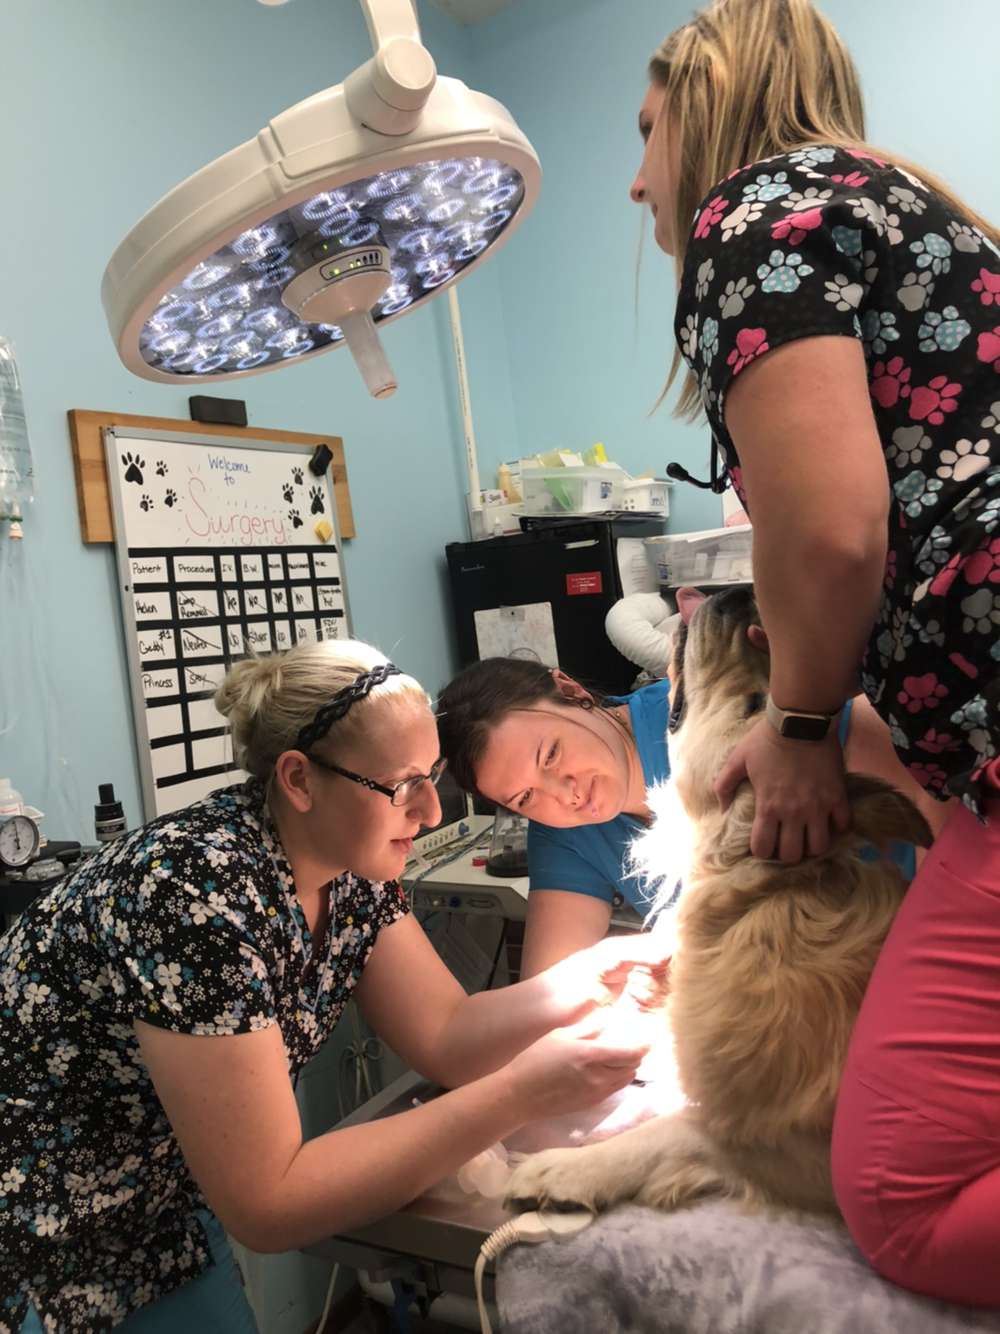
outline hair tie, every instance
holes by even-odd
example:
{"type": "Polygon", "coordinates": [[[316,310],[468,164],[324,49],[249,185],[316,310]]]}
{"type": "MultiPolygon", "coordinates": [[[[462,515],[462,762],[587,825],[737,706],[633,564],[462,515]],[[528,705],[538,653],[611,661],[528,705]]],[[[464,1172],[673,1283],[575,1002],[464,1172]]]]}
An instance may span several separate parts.
{"type": "Polygon", "coordinates": [[[325,736],[334,722],[343,717],[355,703],[364,698],[377,686],[385,682],[390,676],[402,674],[399,668],[388,661],[359,675],[354,682],[337,692],[328,703],[320,708],[312,721],[300,730],[294,748],[307,752],[314,744],[325,736]]]}

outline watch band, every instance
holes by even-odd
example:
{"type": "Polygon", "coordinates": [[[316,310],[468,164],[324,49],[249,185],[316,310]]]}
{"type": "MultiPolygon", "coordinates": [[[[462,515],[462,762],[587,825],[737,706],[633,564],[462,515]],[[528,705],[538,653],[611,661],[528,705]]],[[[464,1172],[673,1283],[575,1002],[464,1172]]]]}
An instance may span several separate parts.
{"type": "Polygon", "coordinates": [[[768,696],[766,704],[766,716],[768,721],[781,736],[790,739],[816,742],[824,740],[838,723],[843,709],[838,710],[833,714],[817,713],[794,710],[782,710],[768,696]]]}

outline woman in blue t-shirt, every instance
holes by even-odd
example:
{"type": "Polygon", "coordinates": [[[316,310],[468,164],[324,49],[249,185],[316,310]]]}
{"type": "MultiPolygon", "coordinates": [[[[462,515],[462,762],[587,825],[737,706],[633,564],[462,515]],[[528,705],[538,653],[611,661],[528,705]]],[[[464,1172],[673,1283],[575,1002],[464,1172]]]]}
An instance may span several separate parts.
{"type": "MultiPolygon", "coordinates": [[[[669,682],[660,680],[625,697],[601,696],[560,671],[523,658],[492,658],[470,665],[445,688],[438,701],[440,748],[458,785],[528,817],[529,896],[521,975],[528,977],[606,935],[615,903],[625,900],[643,917],[649,906],[640,881],[630,874],[628,851],[633,837],[651,818],[646,789],[669,776],[667,741],[669,682]]],[[[887,730],[863,696],[844,709],[841,735],[848,769],[880,775],[910,796],[930,820],[940,819],[938,804],[929,801],[895,758],[887,730]]],[[[897,858],[910,876],[914,873],[914,851],[907,847],[897,858]]]]}

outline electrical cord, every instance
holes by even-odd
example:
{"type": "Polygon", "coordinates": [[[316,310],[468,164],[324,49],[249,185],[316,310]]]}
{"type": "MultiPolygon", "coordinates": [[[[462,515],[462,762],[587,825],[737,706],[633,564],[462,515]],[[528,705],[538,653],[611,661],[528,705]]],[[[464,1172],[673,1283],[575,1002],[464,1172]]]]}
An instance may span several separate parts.
{"type": "MultiPolygon", "coordinates": [[[[456,843],[449,846],[449,851],[432,860],[423,858],[424,866],[414,875],[404,875],[409,903],[412,909],[414,887],[432,872],[450,864],[460,858],[483,839],[483,831],[470,833],[456,843]]],[[[484,841],[483,846],[488,846],[488,839],[484,841]]]]}
{"type": "Polygon", "coordinates": [[[374,1096],[376,1089],[372,1079],[372,1067],[382,1060],[385,1045],[377,1038],[368,1038],[363,1035],[354,1003],[349,1003],[346,1008],[354,1033],[354,1040],[347,1045],[341,1054],[337,1075],[337,1087],[338,1109],[341,1119],[361,1106],[362,1102],[374,1096]],[[352,1073],[354,1082],[353,1097],[349,1109],[345,1110],[344,1095],[345,1073],[349,1080],[352,1073]]]}
{"type": "Polygon", "coordinates": [[[595,1216],[587,1210],[575,1210],[571,1212],[543,1211],[526,1212],[506,1222],[494,1231],[483,1243],[474,1268],[475,1289],[482,1334],[493,1334],[483,1293],[483,1282],[486,1265],[514,1245],[521,1243],[535,1244],[554,1239],[562,1240],[576,1234],[592,1222],[595,1216]]]}
{"type": "Polygon", "coordinates": [[[507,938],[508,919],[502,918],[498,941],[489,974],[485,984],[484,990],[489,991],[492,987],[507,938]]]}
{"type": "Polygon", "coordinates": [[[335,1288],[340,1266],[339,1262],[334,1265],[328,1287],[324,1307],[314,1334],[333,1334],[332,1329],[327,1331],[327,1322],[332,1304],[335,1288]]]}

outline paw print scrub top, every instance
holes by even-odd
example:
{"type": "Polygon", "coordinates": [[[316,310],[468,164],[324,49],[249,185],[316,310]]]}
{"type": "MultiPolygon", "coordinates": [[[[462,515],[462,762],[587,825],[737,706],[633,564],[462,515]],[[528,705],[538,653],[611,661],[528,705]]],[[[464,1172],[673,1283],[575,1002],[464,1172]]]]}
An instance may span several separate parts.
{"type": "MultiPolygon", "coordinates": [[[[864,348],[872,406],[887,465],[891,497],[888,558],[881,603],[862,666],[863,688],[891,730],[897,752],[919,782],[937,797],[959,796],[976,812],[982,811],[981,771],[1000,747],[1000,252],[976,226],[917,178],[877,158],[840,148],[822,146],[799,149],[741,169],[713,189],[695,216],[679,294],[675,332],[685,361],[696,377],[716,445],[741,496],[740,461],[724,419],[729,384],[757,357],[796,339],[828,334],[857,338],[864,348]]],[[[831,497],[831,524],[851,499],[831,497]]],[[[788,449],[809,449],[809,441],[788,440],[788,449]]]]}
{"type": "Polygon", "coordinates": [[[207,1038],[280,1026],[291,1076],[321,1049],[352,993],[381,930],[408,911],[398,884],[370,882],[348,873],[331,883],[328,932],[323,940],[312,940],[260,782],[251,780],[147,825],[102,851],[34,904],[0,940],[0,1332],[17,1332],[31,1303],[49,1329],[102,1332],[209,1267],[209,1248],[196,1211],[205,1207],[142,1061],[133,1020],[207,1038]]]}

